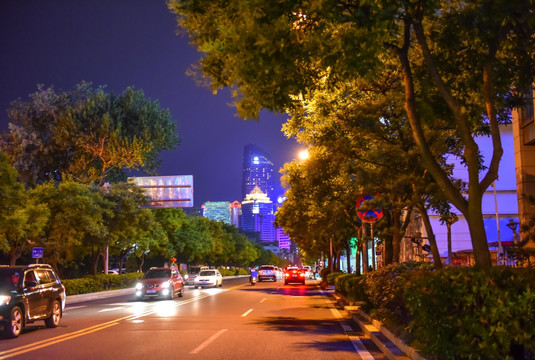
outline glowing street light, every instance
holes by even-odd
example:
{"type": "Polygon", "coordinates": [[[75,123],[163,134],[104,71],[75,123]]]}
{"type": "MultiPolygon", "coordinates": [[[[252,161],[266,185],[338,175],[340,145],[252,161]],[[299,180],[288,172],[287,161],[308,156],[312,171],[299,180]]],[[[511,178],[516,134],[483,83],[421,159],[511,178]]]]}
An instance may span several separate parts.
{"type": "Polygon", "coordinates": [[[301,161],[305,161],[306,160],[309,158],[309,153],[307,149],[303,150],[298,153],[298,157],[301,161]]]}

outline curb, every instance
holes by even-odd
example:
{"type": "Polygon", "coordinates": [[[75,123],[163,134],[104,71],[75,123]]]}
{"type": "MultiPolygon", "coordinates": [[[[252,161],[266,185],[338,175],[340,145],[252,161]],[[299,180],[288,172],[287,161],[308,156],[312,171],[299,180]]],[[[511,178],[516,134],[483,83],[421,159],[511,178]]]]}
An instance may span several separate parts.
{"type": "Polygon", "coordinates": [[[410,359],[415,360],[427,360],[417,352],[417,350],[409,346],[391,332],[380,322],[373,319],[360,308],[360,305],[355,304],[347,305],[348,301],[342,294],[336,293],[332,293],[337,302],[347,311],[352,315],[352,318],[362,329],[378,347],[389,360],[406,360],[410,359]]]}

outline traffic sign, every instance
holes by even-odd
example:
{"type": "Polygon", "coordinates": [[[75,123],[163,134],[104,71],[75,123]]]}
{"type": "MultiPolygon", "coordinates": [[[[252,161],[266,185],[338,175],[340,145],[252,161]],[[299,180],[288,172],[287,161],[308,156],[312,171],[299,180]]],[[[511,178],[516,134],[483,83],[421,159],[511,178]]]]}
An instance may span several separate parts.
{"type": "Polygon", "coordinates": [[[32,250],[32,258],[36,259],[43,258],[43,248],[41,247],[33,247],[32,250]]]}
{"type": "Polygon", "coordinates": [[[366,201],[371,200],[376,196],[372,195],[361,196],[357,201],[356,206],[357,210],[357,214],[362,221],[369,223],[374,223],[379,220],[383,217],[383,212],[384,211],[375,209],[366,211],[360,211],[358,210],[363,202],[366,201]]]}

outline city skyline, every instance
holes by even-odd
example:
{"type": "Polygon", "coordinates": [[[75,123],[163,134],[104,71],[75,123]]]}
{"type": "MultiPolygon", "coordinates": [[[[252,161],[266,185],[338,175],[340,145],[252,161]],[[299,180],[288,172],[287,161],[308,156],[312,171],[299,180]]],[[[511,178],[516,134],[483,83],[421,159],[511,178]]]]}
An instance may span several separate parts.
{"type": "MultiPolygon", "coordinates": [[[[221,90],[214,96],[209,89],[197,86],[195,81],[185,73],[202,55],[188,44],[187,37],[176,35],[176,18],[168,10],[164,2],[149,2],[140,0],[107,2],[75,3],[65,0],[57,0],[41,3],[23,0],[15,2],[1,2],[0,13],[3,18],[0,24],[0,48],[6,56],[0,57],[0,73],[3,83],[0,93],[0,132],[7,132],[9,119],[6,113],[10,102],[20,98],[26,102],[29,95],[37,91],[37,85],[69,91],[82,81],[89,81],[95,86],[106,85],[106,91],[118,94],[130,86],[144,91],[146,97],[159,102],[162,108],[168,108],[175,123],[182,141],[175,150],[162,153],[160,157],[162,164],[158,176],[194,175],[194,206],[199,207],[204,201],[241,200],[242,157],[244,145],[254,144],[270,153],[274,166],[274,186],[280,185],[278,170],[287,162],[292,161],[302,146],[284,136],[280,130],[287,117],[266,112],[260,113],[260,121],[245,121],[235,116],[236,109],[228,105],[232,102],[229,90],[221,90]]],[[[133,176],[147,176],[143,172],[133,176]]]]}

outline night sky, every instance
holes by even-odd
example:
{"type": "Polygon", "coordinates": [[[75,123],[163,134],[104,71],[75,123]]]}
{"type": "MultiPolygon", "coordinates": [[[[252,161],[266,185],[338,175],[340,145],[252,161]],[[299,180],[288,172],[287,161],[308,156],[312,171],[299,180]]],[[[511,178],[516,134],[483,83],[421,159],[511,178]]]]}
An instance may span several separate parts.
{"type": "Polygon", "coordinates": [[[28,101],[28,95],[36,91],[38,84],[68,91],[82,81],[92,82],[93,86],[106,85],[107,91],[119,94],[128,86],[143,90],[147,98],[159,101],[161,108],[169,108],[183,142],[174,151],[162,153],[160,175],[194,175],[194,204],[197,208],[205,201],[241,201],[241,173],[243,149],[246,144],[254,144],[269,153],[275,166],[275,173],[286,162],[293,160],[301,147],[293,140],[286,139],[280,130],[286,117],[265,112],[261,116],[259,122],[242,120],[235,115],[235,109],[227,104],[232,102],[227,89],[214,96],[208,88],[197,87],[193,79],[185,75],[188,67],[199,59],[201,54],[189,44],[186,35],[177,35],[176,17],[168,11],[165,0],[3,0],[0,4],[0,131],[5,132],[9,121],[6,111],[11,101],[20,98],[28,101]]]}

